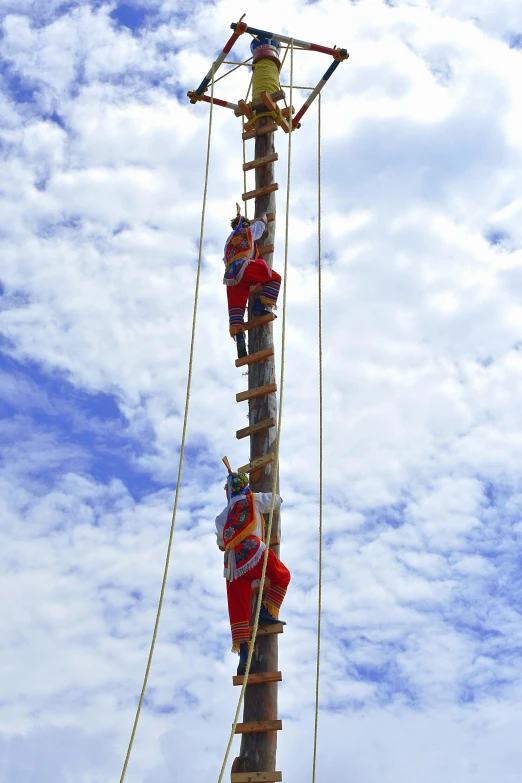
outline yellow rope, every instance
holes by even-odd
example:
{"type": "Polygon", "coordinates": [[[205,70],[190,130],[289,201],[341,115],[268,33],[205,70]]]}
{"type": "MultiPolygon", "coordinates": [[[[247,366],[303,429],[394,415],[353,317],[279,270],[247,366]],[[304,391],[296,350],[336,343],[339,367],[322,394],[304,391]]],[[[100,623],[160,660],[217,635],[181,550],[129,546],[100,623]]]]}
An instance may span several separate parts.
{"type": "MultiPolygon", "coordinates": [[[[151,643],[142,687],[127,751],[120,779],[120,783],[124,781],[147,686],[157,635],[164,597],[169,568],[181,480],[184,454],[191,386],[197,312],[202,255],[209,169],[212,127],[213,101],[210,105],[206,161],[203,199],[200,230],[198,259],[194,298],[192,326],[185,407],[174,504],[173,509],[162,584],[151,643]]],[[[214,70],[212,74],[211,93],[212,100],[214,93],[214,70]]]]}
{"type": "Polygon", "coordinates": [[[277,65],[272,60],[264,59],[253,65],[253,85],[252,89],[253,101],[259,99],[261,92],[266,91],[270,94],[277,92],[280,88],[279,70],[277,65]]]}
{"type": "Polygon", "coordinates": [[[322,515],[323,495],[323,372],[322,349],[322,278],[321,257],[322,253],[321,240],[321,135],[321,94],[318,95],[318,139],[317,150],[318,162],[317,169],[318,191],[318,354],[319,376],[319,531],[318,554],[318,595],[317,628],[316,678],[315,693],[315,710],[312,783],[316,781],[317,740],[318,732],[320,671],[321,636],[322,577],[323,523],[322,515]]]}
{"type": "MultiPolygon", "coordinates": [[[[266,541],[270,541],[273,519],[279,462],[279,452],[282,421],[285,357],[286,315],[287,288],[286,284],[288,265],[289,213],[291,174],[292,124],[288,136],[288,151],[285,238],[285,247],[283,279],[285,283],[283,291],[283,298],[281,328],[281,370],[278,420],[275,450],[275,459],[273,465],[273,473],[272,494],[268,524],[266,532],[266,541]]],[[[251,644],[249,650],[244,678],[227,747],[217,783],[222,783],[223,777],[239,718],[240,711],[242,707],[255,644],[251,644]]],[[[268,545],[264,552],[262,572],[259,587],[259,591],[251,639],[256,639],[258,629],[260,612],[262,603],[269,549],[268,545]]],[[[290,79],[291,85],[293,80],[293,39],[291,39],[290,68],[291,77],[290,79]]],[[[290,86],[290,104],[292,104],[292,90],[290,86]]]]}

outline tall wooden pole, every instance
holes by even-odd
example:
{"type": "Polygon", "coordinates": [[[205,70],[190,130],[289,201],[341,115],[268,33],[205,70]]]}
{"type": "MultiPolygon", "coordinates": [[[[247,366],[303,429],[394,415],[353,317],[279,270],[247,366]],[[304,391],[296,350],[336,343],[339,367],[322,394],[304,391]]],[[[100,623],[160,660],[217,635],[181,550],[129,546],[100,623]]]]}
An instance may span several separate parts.
{"type": "MultiPolygon", "coordinates": [[[[276,767],[277,731],[243,734],[240,753],[236,768],[238,772],[274,771],[276,767]]],[[[277,719],[277,709],[278,683],[266,683],[247,687],[244,702],[244,722],[273,720],[277,719]]],[[[278,670],[278,634],[272,634],[257,639],[251,666],[255,672],[273,672],[278,670]]],[[[277,403],[275,393],[249,401],[249,425],[272,417],[277,421],[277,403]]],[[[259,361],[249,366],[249,389],[275,382],[275,365],[273,356],[266,361],[259,361]]],[[[276,426],[250,435],[250,459],[269,453],[275,446],[276,426]]],[[[272,323],[249,331],[249,354],[273,346],[273,332],[272,323]]],[[[273,484],[272,464],[251,474],[251,487],[254,492],[271,492],[273,484]]],[[[260,158],[274,152],[274,133],[258,136],[255,141],[255,159],[260,158]]],[[[276,211],[276,198],[274,192],[255,199],[255,216],[276,211]]],[[[255,171],[257,188],[274,183],[274,162],[258,167],[255,171]]],[[[276,219],[268,223],[265,233],[259,241],[260,245],[275,244],[276,219]]],[[[279,513],[274,510],[272,536],[280,534],[279,513]]],[[[271,268],[273,263],[273,254],[264,254],[264,259],[271,268]]],[[[274,121],[270,118],[260,118],[258,126],[274,121]]],[[[272,548],[279,557],[279,545],[275,543],[272,548]]],[[[276,491],[279,491],[279,477],[277,477],[276,491]]]]}

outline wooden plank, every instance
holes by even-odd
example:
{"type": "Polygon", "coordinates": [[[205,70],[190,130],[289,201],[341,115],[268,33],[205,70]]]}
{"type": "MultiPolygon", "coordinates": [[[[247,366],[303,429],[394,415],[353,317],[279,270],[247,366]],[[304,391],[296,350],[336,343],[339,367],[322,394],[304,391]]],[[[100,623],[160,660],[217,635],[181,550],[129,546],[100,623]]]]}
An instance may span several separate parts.
{"type": "Polygon", "coordinates": [[[274,534],[276,535],[271,535],[270,540],[270,546],[275,545],[279,545],[280,543],[280,535],[274,534]]]}
{"type": "Polygon", "coordinates": [[[241,402],[263,396],[267,394],[274,393],[277,391],[277,383],[270,383],[263,386],[252,389],[247,390],[236,394],[236,401],[241,402]]]}
{"type": "Polygon", "coordinates": [[[280,783],[282,780],[282,773],[279,771],[274,771],[272,772],[261,772],[239,773],[231,773],[231,783],[280,783]]]}
{"type": "MultiPolygon", "coordinates": [[[[278,682],[282,681],[282,674],[279,670],[274,672],[263,672],[249,675],[247,685],[255,685],[274,682],[278,682]]],[[[243,685],[244,675],[234,675],[232,678],[234,687],[243,685]]]]}
{"type": "MultiPolygon", "coordinates": [[[[250,120],[253,119],[254,115],[249,105],[243,100],[238,101],[239,113],[235,115],[238,116],[242,115],[245,116],[250,120]]],[[[238,110],[234,110],[236,114],[238,110]]]]}
{"type": "Polygon", "coordinates": [[[274,251],[274,244],[269,244],[262,246],[258,246],[258,252],[260,257],[262,257],[267,254],[273,253],[274,251]]]}
{"type": "Polygon", "coordinates": [[[245,201],[263,196],[278,190],[278,183],[273,183],[242,194],[242,200],[245,201]]]}
{"type": "MultiPolygon", "coordinates": [[[[256,100],[248,104],[249,108],[254,111],[258,111],[264,109],[264,102],[260,99],[256,99],[256,100]]],[[[282,100],[287,96],[284,90],[280,89],[280,90],[270,94],[271,99],[276,102],[282,100]]],[[[241,116],[243,113],[239,108],[235,108],[234,112],[237,117],[241,116]]]]}
{"type": "Polygon", "coordinates": [[[253,130],[248,130],[242,133],[242,140],[248,140],[259,136],[273,133],[278,130],[279,126],[275,123],[271,123],[261,126],[257,126],[253,130]]]}
{"type": "Polygon", "coordinates": [[[268,163],[274,162],[278,160],[278,153],[272,153],[257,159],[247,162],[243,164],[243,171],[247,171],[251,170],[268,163]]]}
{"type": "Polygon", "coordinates": [[[274,113],[277,109],[277,105],[275,101],[271,97],[266,90],[260,93],[260,99],[263,103],[267,110],[274,113]]]}
{"type": "MultiPolygon", "coordinates": [[[[282,116],[286,118],[288,118],[290,113],[290,107],[286,107],[282,109],[282,116]]],[[[295,107],[291,106],[292,111],[292,115],[295,114],[295,107]]]]}
{"type": "MultiPolygon", "coordinates": [[[[254,433],[272,427],[276,425],[276,421],[274,417],[271,417],[267,419],[259,422],[255,424],[242,429],[236,431],[236,438],[239,439],[249,436],[254,433]]],[[[273,346],[268,347],[270,348],[257,352],[258,353],[264,353],[265,350],[273,350],[273,346]]]]}
{"type": "Polygon", "coordinates": [[[259,637],[274,634],[284,633],[284,626],[281,622],[276,624],[271,624],[262,626],[258,624],[258,631],[257,636],[259,637]]]}
{"type": "MultiPolygon", "coordinates": [[[[283,100],[286,96],[285,91],[281,89],[278,91],[270,94],[271,99],[276,102],[283,100]]],[[[251,108],[255,111],[262,110],[264,106],[263,101],[259,98],[251,103],[251,108]]]]}
{"type": "Polygon", "coordinates": [[[263,360],[275,354],[273,346],[270,347],[254,353],[242,358],[235,360],[235,366],[238,367],[251,364],[261,360],[263,360]]]}
{"type": "Polygon", "coordinates": [[[254,721],[246,723],[237,723],[235,731],[236,734],[261,732],[282,730],[282,720],[269,720],[267,721],[254,721]]]}
{"type": "Polygon", "coordinates": [[[269,313],[266,315],[251,319],[250,321],[245,322],[244,326],[244,330],[246,331],[265,325],[274,320],[276,316],[272,313],[269,313]]]}
{"type": "Polygon", "coordinates": [[[269,454],[262,456],[256,458],[249,463],[243,466],[238,469],[240,472],[249,473],[254,471],[274,461],[275,456],[271,451],[269,454]]]}

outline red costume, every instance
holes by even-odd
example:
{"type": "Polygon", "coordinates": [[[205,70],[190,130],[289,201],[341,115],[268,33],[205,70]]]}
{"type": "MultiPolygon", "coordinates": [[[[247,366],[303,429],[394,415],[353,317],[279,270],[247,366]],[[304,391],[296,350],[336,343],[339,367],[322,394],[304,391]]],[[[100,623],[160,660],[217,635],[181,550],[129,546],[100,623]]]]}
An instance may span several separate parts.
{"type": "Polygon", "coordinates": [[[259,296],[261,304],[275,307],[281,283],[281,276],[269,267],[263,259],[258,258],[257,240],[262,236],[266,227],[265,221],[261,219],[255,220],[250,226],[245,219],[238,215],[238,226],[228,238],[225,246],[224,259],[226,267],[223,281],[227,288],[227,293],[229,313],[230,333],[233,337],[244,326],[244,314],[251,286],[258,284],[263,286],[259,296]]]}
{"type": "MultiPolygon", "coordinates": [[[[224,562],[229,614],[232,634],[233,650],[238,652],[240,644],[249,642],[250,634],[250,606],[252,581],[261,578],[263,559],[263,554],[266,548],[263,538],[264,534],[261,513],[269,513],[272,497],[270,493],[252,493],[247,485],[234,494],[232,489],[231,501],[216,519],[216,532],[218,545],[225,550],[224,562]]],[[[270,549],[268,556],[266,575],[271,583],[264,596],[263,605],[273,618],[277,617],[290,580],[290,572],[270,549]]],[[[276,494],[274,508],[279,508],[281,500],[276,494]]],[[[242,474],[231,474],[232,477],[241,476],[247,477],[242,474]]]]}

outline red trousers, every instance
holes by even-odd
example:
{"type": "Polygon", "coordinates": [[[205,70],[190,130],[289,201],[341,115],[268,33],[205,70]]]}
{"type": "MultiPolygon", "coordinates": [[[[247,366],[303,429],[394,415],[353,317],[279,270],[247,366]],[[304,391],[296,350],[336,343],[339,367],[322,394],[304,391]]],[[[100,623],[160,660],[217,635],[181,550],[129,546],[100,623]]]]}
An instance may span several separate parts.
{"type": "Polygon", "coordinates": [[[261,301],[266,305],[276,306],[282,277],[272,269],[271,277],[269,268],[262,259],[250,261],[245,270],[241,281],[235,285],[226,287],[227,294],[231,335],[235,333],[242,327],[244,320],[244,314],[251,286],[262,283],[263,288],[259,294],[261,301]]]}
{"type": "MultiPolygon", "coordinates": [[[[232,634],[233,650],[239,650],[239,643],[248,642],[250,638],[251,582],[261,578],[264,554],[259,563],[240,577],[231,582],[227,581],[227,591],[228,607],[232,634]]],[[[271,584],[264,594],[263,603],[273,615],[277,617],[291,577],[289,571],[273,552],[269,550],[266,573],[266,578],[270,579],[271,584]]]]}

